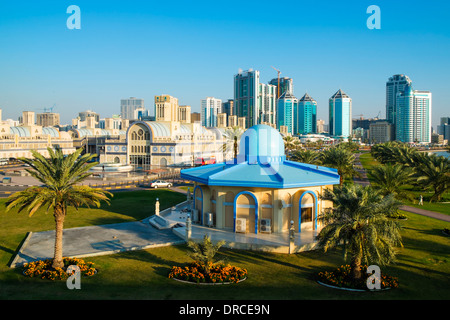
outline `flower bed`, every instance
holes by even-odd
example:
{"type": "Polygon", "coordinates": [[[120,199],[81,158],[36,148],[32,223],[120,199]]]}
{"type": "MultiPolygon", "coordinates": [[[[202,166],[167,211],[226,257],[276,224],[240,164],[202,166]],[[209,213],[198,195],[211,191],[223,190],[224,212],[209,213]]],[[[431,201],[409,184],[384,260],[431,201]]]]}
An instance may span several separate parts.
{"type": "MultiPolygon", "coordinates": [[[[350,265],[343,265],[332,271],[325,271],[317,273],[317,280],[321,283],[331,286],[339,288],[346,289],[369,290],[367,287],[367,278],[372,274],[367,274],[367,265],[361,266],[361,271],[362,277],[359,282],[355,283],[351,276],[350,270],[350,265]]],[[[399,284],[398,282],[398,278],[389,276],[385,274],[381,273],[381,290],[397,288],[399,284]]]]}
{"type": "Polygon", "coordinates": [[[210,264],[210,270],[209,274],[205,273],[204,265],[198,261],[191,263],[184,267],[173,266],[168,277],[194,283],[208,283],[212,284],[223,283],[237,283],[246,279],[248,270],[239,268],[234,266],[221,264],[210,264]]]}
{"type": "Polygon", "coordinates": [[[76,265],[80,268],[80,272],[82,276],[92,276],[96,274],[97,270],[93,262],[85,262],[84,260],[75,258],[63,258],[64,266],[63,268],[58,268],[54,269],[52,266],[53,259],[41,260],[24,264],[23,274],[30,277],[38,277],[42,279],[57,280],[68,280],[69,275],[65,270],[71,265],[76,265]]]}

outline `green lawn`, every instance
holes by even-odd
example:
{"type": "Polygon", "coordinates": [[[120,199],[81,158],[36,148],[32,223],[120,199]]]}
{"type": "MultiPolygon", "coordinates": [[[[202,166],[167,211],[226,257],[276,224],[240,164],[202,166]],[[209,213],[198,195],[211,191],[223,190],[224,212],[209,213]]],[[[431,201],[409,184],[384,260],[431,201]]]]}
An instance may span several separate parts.
{"type": "MultiPolygon", "coordinates": [[[[69,290],[64,282],[55,282],[24,277],[19,269],[10,269],[7,265],[18,248],[27,231],[41,231],[53,228],[52,217],[40,212],[31,218],[14,212],[5,213],[3,208],[0,212],[0,299],[179,299],[276,299],[438,299],[450,299],[450,290],[448,286],[448,278],[450,274],[449,257],[450,250],[449,239],[440,232],[444,228],[450,228],[450,224],[422,216],[406,213],[409,219],[403,222],[403,230],[404,248],[399,249],[398,261],[396,265],[381,268],[383,272],[399,277],[400,287],[394,290],[376,293],[362,293],[348,292],[324,287],[314,282],[313,275],[317,272],[343,264],[342,253],[338,251],[326,253],[313,251],[292,255],[267,253],[226,249],[221,250],[220,257],[237,266],[248,269],[249,276],[247,280],[236,285],[208,286],[199,286],[180,283],[167,278],[170,267],[191,261],[186,254],[188,249],[183,245],[128,252],[113,255],[88,258],[86,260],[95,262],[99,267],[99,272],[95,277],[82,279],[81,290],[69,290]]],[[[111,206],[105,206],[100,209],[84,209],[77,213],[70,212],[66,222],[67,227],[138,220],[151,214],[155,198],[159,197],[162,206],[185,200],[184,195],[165,190],[146,191],[116,193],[111,206]]],[[[1,209],[5,200],[0,200],[1,209]]]]}
{"type": "MultiPolygon", "coordinates": [[[[402,199],[402,201],[405,205],[412,206],[423,209],[433,211],[450,215],[450,191],[443,194],[441,202],[437,203],[429,203],[428,199],[429,200],[434,193],[430,190],[424,190],[414,186],[409,185],[402,188],[413,198],[409,199],[402,199]],[[419,206],[418,201],[421,194],[424,198],[424,202],[423,206],[419,206]]],[[[372,181],[370,173],[373,167],[379,165],[379,162],[374,159],[370,153],[365,153],[360,156],[361,163],[366,170],[368,179],[372,181]]]]}

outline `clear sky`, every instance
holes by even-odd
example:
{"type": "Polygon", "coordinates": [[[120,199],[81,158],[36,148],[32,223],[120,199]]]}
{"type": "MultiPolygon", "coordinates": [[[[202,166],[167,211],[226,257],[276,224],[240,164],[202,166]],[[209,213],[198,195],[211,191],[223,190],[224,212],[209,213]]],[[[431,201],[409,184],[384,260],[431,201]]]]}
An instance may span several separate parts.
{"type": "Polygon", "coordinates": [[[439,117],[450,116],[449,62],[450,42],[450,1],[303,1],[299,0],[273,1],[103,1],[59,0],[55,1],[0,1],[0,106],[3,110],[3,119],[10,118],[17,119],[23,110],[37,111],[56,105],[54,112],[60,112],[62,123],[68,123],[81,111],[91,109],[106,117],[120,113],[120,99],[131,97],[144,98],[146,108],[154,112],[154,95],[169,94],[178,98],[181,105],[191,105],[193,111],[199,111],[200,99],[211,96],[225,100],[233,98],[233,77],[239,70],[252,68],[261,71],[261,81],[266,83],[278,75],[271,65],[282,71],[281,75],[294,79],[294,94],[300,98],[306,91],[318,101],[318,116],[328,122],[328,99],[340,88],[353,98],[353,117],[361,114],[365,117],[385,116],[385,83],[392,74],[406,74],[412,79],[414,89],[431,91],[433,95],[433,127],[437,124],[439,117]],[[370,15],[365,12],[370,5],[378,5],[381,10],[381,30],[369,30],[365,23],[370,15]],[[81,30],[69,30],[65,22],[70,15],[66,11],[69,5],[78,5],[81,10],[81,30]]]}

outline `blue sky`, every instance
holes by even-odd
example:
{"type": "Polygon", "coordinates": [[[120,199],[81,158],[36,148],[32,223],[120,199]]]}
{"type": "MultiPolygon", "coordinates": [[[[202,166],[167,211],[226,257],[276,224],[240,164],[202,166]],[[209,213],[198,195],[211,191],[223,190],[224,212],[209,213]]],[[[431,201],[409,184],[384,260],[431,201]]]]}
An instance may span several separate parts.
{"type": "Polygon", "coordinates": [[[300,98],[306,91],[317,100],[319,117],[328,122],[328,98],[340,88],[353,98],[353,116],[362,114],[366,117],[385,116],[385,82],[392,74],[405,73],[412,79],[414,89],[429,90],[433,93],[433,127],[437,124],[439,117],[450,116],[449,70],[450,32],[448,17],[450,1],[429,1],[425,3],[417,1],[246,1],[98,1],[1,1],[0,6],[0,106],[3,110],[3,119],[10,118],[17,119],[22,110],[38,111],[56,105],[54,111],[60,113],[62,122],[67,123],[81,111],[91,109],[106,117],[120,113],[120,99],[132,96],[145,99],[145,107],[153,112],[154,95],[169,94],[177,97],[181,105],[191,105],[193,111],[199,111],[200,100],[210,95],[224,100],[233,98],[233,77],[239,68],[260,70],[262,81],[266,83],[277,76],[271,65],[281,70],[283,76],[294,78],[294,94],[300,98]],[[370,30],[366,27],[367,7],[374,4],[381,8],[381,30],[370,30]],[[81,30],[70,30],[66,27],[67,7],[73,4],[81,8],[81,30]]]}

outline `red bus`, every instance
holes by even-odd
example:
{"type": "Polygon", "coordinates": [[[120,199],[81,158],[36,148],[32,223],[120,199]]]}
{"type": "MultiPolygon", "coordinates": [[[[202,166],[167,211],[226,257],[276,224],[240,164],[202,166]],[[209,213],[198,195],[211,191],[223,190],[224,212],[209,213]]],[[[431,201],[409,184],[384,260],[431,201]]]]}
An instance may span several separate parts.
{"type": "Polygon", "coordinates": [[[196,167],[197,166],[201,166],[209,164],[215,164],[216,162],[216,161],[214,157],[210,157],[212,158],[197,158],[194,163],[196,167]]]}

